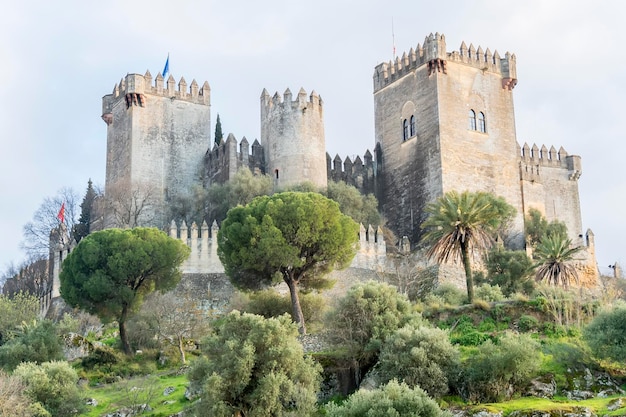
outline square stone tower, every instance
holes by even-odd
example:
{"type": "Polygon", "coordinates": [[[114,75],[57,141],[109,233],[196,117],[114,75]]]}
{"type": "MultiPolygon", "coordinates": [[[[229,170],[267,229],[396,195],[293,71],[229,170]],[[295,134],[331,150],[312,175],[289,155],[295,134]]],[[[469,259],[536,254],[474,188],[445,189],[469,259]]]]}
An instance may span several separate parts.
{"type": "Polygon", "coordinates": [[[378,197],[390,228],[401,236],[406,235],[415,243],[420,238],[420,225],[425,219],[424,206],[450,190],[487,191],[505,198],[517,211],[510,243],[515,247],[523,247],[523,212],[519,165],[519,149],[516,138],[512,90],[517,81],[515,56],[508,53],[502,58],[498,53],[462,44],[459,51],[446,52],[445,36],[437,33],[426,38],[423,45],[391,62],[378,65],[374,73],[375,129],[378,197]]]}
{"type": "Polygon", "coordinates": [[[108,201],[105,211],[105,227],[129,227],[144,225],[163,227],[169,223],[167,208],[172,201],[190,191],[194,184],[200,185],[204,156],[211,143],[210,125],[210,87],[206,81],[200,89],[194,79],[188,89],[186,81],[181,77],[177,87],[171,74],[165,85],[162,75],[158,74],[154,82],[150,73],[144,75],[128,74],[114,88],[113,93],[103,97],[103,120],[108,124],[105,195],[108,201]],[[142,210],[139,204],[146,204],[142,210]]]}

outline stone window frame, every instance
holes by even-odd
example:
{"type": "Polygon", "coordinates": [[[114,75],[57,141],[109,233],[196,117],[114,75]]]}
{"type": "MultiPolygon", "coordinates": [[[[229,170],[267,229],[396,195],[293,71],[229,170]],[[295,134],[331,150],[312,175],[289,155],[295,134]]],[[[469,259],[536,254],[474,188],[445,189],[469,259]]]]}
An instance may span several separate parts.
{"type": "Polygon", "coordinates": [[[408,120],[406,119],[404,119],[402,123],[403,141],[405,141],[409,139],[409,127],[408,120]]]}
{"type": "Polygon", "coordinates": [[[409,120],[409,129],[410,137],[412,137],[416,136],[416,120],[415,115],[411,115],[411,116],[409,120]]]}
{"type": "Polygon", "coordinates": [[[472,109],[470,109],[468,113],[468,120],[469,124],[468,129],[474,131],[478,130],[477,129],[477,127],[476,112],[472,109]]]}
{"type": "Polygon", "coordinates": [[[477,130],[482,133],[487,133],[486,128],[486,117],[484,113],[485,112],[479,112],[477,116],[477,130]]]}

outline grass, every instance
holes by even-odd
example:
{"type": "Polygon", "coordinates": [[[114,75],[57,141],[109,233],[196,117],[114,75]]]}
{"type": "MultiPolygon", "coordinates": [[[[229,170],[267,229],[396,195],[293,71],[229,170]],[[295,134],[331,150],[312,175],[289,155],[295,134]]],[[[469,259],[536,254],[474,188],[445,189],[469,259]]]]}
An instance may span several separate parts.
{"type": "Polygon", "coordinates": [[[148,402],[152,411],[141,414],[147,416],[168,416],[181,411],[191,403],[184,396],[188,381],[186,376],[173,373],[168,373],[156,376],[141,376],[98,387],[88,387],[84,393],[87,398],[93,398],[97,401],[98,405],[94,407],[90,407],[89,412],[83,415],[90,417],[98,417],[125,407],[141,404],[148,402]],[[168,395],[164,395],[164,390],[168,387],[173,387],[174,391],[168,395]]]}
{"type": "Polygon", "coordinates": [[[525,397],[499,403],[493,403],[483,404],[472,407],[473,412],[484,410],[491,412],[501,412],[505,416],[515,411],[540,411],[549,412],[556,411],[571,412],[581,408],[588,408],[597,415],[616,416],[621,416],[626,415],[626,407],[611,411],[607,411],[607,405],[613,400],[621,397],[617,396],[603,398],[596,398],[579,401],[573,401],[565,399],[561,401],[530,397],[525,397]]]}

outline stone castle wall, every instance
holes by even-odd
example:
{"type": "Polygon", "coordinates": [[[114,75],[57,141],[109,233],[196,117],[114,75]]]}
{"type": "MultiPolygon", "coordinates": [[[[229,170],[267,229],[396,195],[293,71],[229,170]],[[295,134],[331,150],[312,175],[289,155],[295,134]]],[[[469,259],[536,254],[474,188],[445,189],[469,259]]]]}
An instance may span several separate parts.
{"type": "Polygon", "coordinates": [[[278,190],[305,182],[309,182],[319,187],[326,187],[327,181],[326,151],[323,118],[323,101],[314,90],[308,97],[306,92],[301,88],[294,100],[291,90],[287,89],[282,97],[276,93],[271,98],[265,89],[261,96],[261,142],[263,146],[267,171],[274,181],[274,189],[278,190]]]}
{"type": "MultiPolygon", "coordinates": [[[[183,77],[176,88],[174,77],[170,76],[165,86],[162,76],[158,75],[153,84],[151,75],[148,71],[145,75],[129,74],[114,87],[113,93],[103,97],[103,119],[107,124],[107,156],[105,194],[112,195],[125,191],[138,189],[152,197],[153,207],[162,208],[178,196],[187,192],[197,182],[203,167],[204,155],[210,143],[210,89],[207,82],[200,88],[194,79],[189,88],[183,77]]],[[[163,226],[165,211],[155,213],[154,225],[163,226]]]]}

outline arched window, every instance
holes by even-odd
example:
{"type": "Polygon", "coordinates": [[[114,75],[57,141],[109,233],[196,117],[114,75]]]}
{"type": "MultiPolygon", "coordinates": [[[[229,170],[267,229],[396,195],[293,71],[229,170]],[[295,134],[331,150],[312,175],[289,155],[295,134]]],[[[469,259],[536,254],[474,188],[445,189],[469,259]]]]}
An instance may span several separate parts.
{"type": "Polygon", "coordinates": [[[483,133],[486,133],[486,125],[485,116],[483,112],[479,112],[478,115],[478,130],[483,133]]]}
{"type": "Polygon", "coordinates": [[[415,117],[413,114],[410,118],[410,137],[412,137],[416,135],[416,130],[415,117]]]}
{"type": "Polygon", "coordinates": [[[472,130],[476,130],[476,113],[472,110],[470,108],[468,116],[469,120],[469,129],[472,130]]]}
{"type": "Polygon", "coordinates": [[[406,141],[409,137],[409,128],[408,121],[409,120],[405,119],[403,121],[403,140],[406,141]]]}

